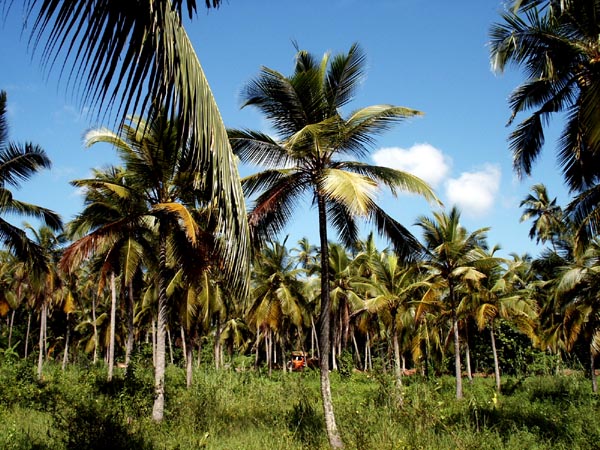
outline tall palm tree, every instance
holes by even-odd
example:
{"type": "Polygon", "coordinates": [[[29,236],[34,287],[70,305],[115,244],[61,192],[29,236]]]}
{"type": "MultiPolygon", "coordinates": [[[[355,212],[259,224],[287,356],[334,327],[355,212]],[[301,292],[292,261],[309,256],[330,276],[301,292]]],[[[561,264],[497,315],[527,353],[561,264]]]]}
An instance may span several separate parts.
{"type": "Polygon", "coordinates": [[[459,399],[463,397],[460,350],[459,321],[460,291],[472,285],[477,285],[486,276],[480,271],[476,269],[476,262],[481,260],[480,248],[488,248],[485,241],[488,228],[482,228],[469,233],[460,223],[460,211],[454,206],[448,214],[442,211],[434,213],[433,218],[420,216],[416,224],[423,229],[423,236],[426,249],[425,264],[429,271],[430,287],[423,297],[425,301],[435,301],[443,304],[443,310],[450,315],[454,343],[456,386],[456,397],[459,399]]]}
{"type": "Polygon", "coordinates": [[[111,167],[101,170],[94,170],[92,180],[74,180],[72,184],[85,189],[84,208],[68,225],[69,236],[75,241],[66,250],[61,260],[61,266],[66,272],[71,272],[79,267],[82,259],[91,256],[102,258],[103,262],[99,270],[98,292],[101,292],[106,284],[110,284],[111,298],[111,325],[109,351],[108,380],[112,379],[114,364],[115,341],[114,337],[117,301],[117,295],[126,298],[126,320],[127,324],[126,363],[128,363],[133,347],[134,291],[133,293],[134,278],[139,275],[145,262],[147,268],[154,254],[154,230],[147,220],[130,220],[135,217],[139,218],[144,216],[147,206],[140,196],[123,195],[128,192],[126,171],[122,168],[111,167]],[[120,275],[121,286],[117,294],[116,275],[120,275]]]}
{"type": "Polygon", "coordinates": [[[29,231],[33,236],[33,240],[40,250],[41,248],[44,265],[37,270],[33,271],[34,276],[32,283],[36,298],[36,303],[40,310],[40,323],[38,369],[37,370],[38,378],[42,379],[43,364],[46,358],[47,342],[47,319],[50,307],[56,304],[62,303],[61,293],[60,289],[62,284],[61,274],[59,270],[58,263],[65,239],[65,235],[56,233],[49,227],[41,226],[38,230],[29,225],[26,225],[29,231]]]}
{"type": "Polygon", "coordinates": [[[529,232],[529,239],[536,239],[536,243],[550,241],[554,247],[555,240],[559,237],[564,230],[563,217],[563,213],[561,207],[557,205],[556,198],[550,200],[545,184],[537,184],[531,187],[532,192],[525,197],[520,203],[519,207],[525,207],[520,220],[522,222],[533,218],[532,226],[529,232]]]}
{"type": "Polygon", "coordinates": [[[319,343],[320,350],[321,390],[329,443],[334,449],[343,446],[337,427],[333,410],[329,377],[330,335],[330,309],[328,254],[328,221],[336,228],[343,245],[351,245],[358,237],[357,217],[365,218],[375,224],[380,232],[389,236],[402,257],[411,256],[420,244],[404,227],[384,212],[374,201],[379,184],[384,184],[395,193],[400,189],[418,193],[431,200],[436,198],[430,188],[417,177],[388,168],[372,166],[356,160],[367,155],[368,146],[374,143],[374,136],[388,129],[394,123],[421,114],[413,109],[388,105],[375,105],[359,109],[344,117],[341,110],[351,101],[363,77],[366,56],[355,43],[347,53],[331,57],[328,53],[320,60],[306,51],[297,51],[294,73],[289,78],[276,71],[265,67],[257,78],[248,83],[243,92],[244,106],[254,106],[264,114],[278,134],[277,139],[260,132],[244,130],[230,130],[230,138],[234,151],[241,160],[268,167],[266,171],[244,178],[243,185],[247,196],[259,194],[248,217],[255,240],[275,235],[283,229],[296,210],[296,204],[301,196],[309,195],[318,212],[321,264],[321,303],[319,343]]]}
{"type": "MultiPolygon", "coordinates": [[[[114,146],[124,163],[123,183],[94,179],[77,181],[77,185],[90,187],[101,186],[142,207],[134,210],[124,219],[130,225],[152,227],[156,232],[155,250],[157,266],[154,276],[158,301],[157,344],[155,374],[155,401],[153,409],[153,419],[161,422],[164,412],[164,385],[166,346],[166,333],[170,308],[167,292],[167,285],[174,272],[174,265],[178,265],[186,255],[194,254],[197,258],[193,264],[182,264],[181,268],[192,273],[207,262],[208,256],[205,251],[205,242],[212,242],[209,233],[202,230],[194,212],[208,201],[206,194],[214,181],[210,176],[196,170],[195,160],[196,153],[190,142],[183,143],[178,140],[180,120],[169,120],[166,110],[162,110],[147,120],[137,118],[122,126],[118,134],[106,129],[92,130],[85,136],[88,147],[102,141],[114,146]]],[[[96,235],[111,236],[115,229],[108,227],[96,230],[96,235]]],[[[233,286],[236,281],[229,279],[233,286]]],[[[224,275],[232,275],[225,270],[224,275]]],[[[215,226],[213,233],[219,229],[215,226]]]]}
{"type": "MultiPolygon", "coordinates": [[[[95,107],[100,111],[116,111],[115,122],[120,124],[127,113],[147,117],[154,116],[166,106],[171,116],[181,118],[175,134],[177,141],[188,146],[191,153],[189,162],[194,170],[206,174],[210,179],[207,185],[215,202],[215,220],[218,233],[229,238],[219,242],[224,258],[223,271],[237,275],[232,280],[239,289],[246,290],[249,277],[250,252],[244,200],[237,169],[234,163],[225,128],[210,87],[183,24],[184,13],[193,18],[200,2],[208,8],[219,6],[223,0],[151,0],[131,3],[118,0],[81,1],[77,0],[27,0],[24,4],[24,25],[31,24],[31,41],[41,52],[42,62],[47,69],[59,65],[63,74],[77,75],[72,87],[80,93],[82,101],[95,107]]],[[[16,7],[11,0],[0,0],[0,7],[16,7]]]]}
{"type": "Polygon", "coordinates": [[[308,320],[303,292],[303,282],[299,279],[303,269],[296,268],[296,262],[291,256],[284,242],[272,242],[256,255],[254,264],[252,297],[253,302],[247,313],[248,320],[256,329],[257,338],[256,343],[257,347],[261,334],[265,342],[267,365],[271,373],[274,350],[273,344],[273,338],[278,338],[283,351],[285,344],[285,328],[295,327],[299,336],[302,336],[302,330],[307,324],[308,320]]]}
{"type": "Polygon", "coordinates": [[[594,236],[599,228],[600,222],[598,185],[600,181],[599,161],[600,139],[600,71],[596,68],[600,44],[597,38],[600,27],[600,4],[594,0],[550,1],[531,1],[513,0],[511,9],[503,13],[501,22],[493,25],[490,32],[492,65],[495,70],[502,71],[511,63],[523,69],[527,78],[511,95],[509,101],[512,112],[510,123],[521,113],[532,111],[530,115],[522,121],[510,135],[510,147],[513,154],[514,168],[519,175],[530,175],[533,164],[541,152],[545,139],[544,128],[552,116],[566,113],[566,122],[558,142],[557,157],[565,180],[571,192],[587,194],[574,200],[568,208],[576,219],[579,229],[578,238],[583,244],[594,236]]]}
{"type": "Polygon", "coordinates": [[[501,388],[500,370],[496,344],[496,323],[500,318],[510,320],[515,327],[530,337],[534,339],[535,327],[535,321],[537,317],[537,305],[528,294],[527,289],[530,273],[527,258],[522,258],[515,254],[512,255],[512,260],[505,260],[484,254],[482,259],[486,259],[486,265],[480,269],[487,275],[475,296],[477,304],[474,313],[476,324],[481,332],[486,326],[489,330],[494,364],[494,371],[497,391],[500,392],[501,388]]]}
{"type": "Polygon", "coordinates": [[[366,301],[367,309],[371,312],[376,313],[384,318],[389,330],[392,341],[394,358],[394,372],[398,388],[402,387],[402,371],[400,337],[404,334],[407,338],[411,335],[406,331],[415,329],[416,303],[417,291],[427,285],[424,281],[423,273],[417,264],[403,264],[394,253],[383,253],[375,265],[371,281],[374,287],[374,297],[366,301]]]}
{"type": "Polygon", "coordinates": [[[50,168],[51,163],[43,149],[30,143],[19,144],[8,141],[8,124],[6,118],[6,107],[7,97],[5,91],[0,91],[0,242],[22,260],[31,260],[34,264],[33,269],[43,268],[45,262],[43,252],[32,240],[27,237],[25,232],[7,221],[5,216],[12,215],[24,215],[38,219],[46,226],[55,231],[61,230],[62,224],[60,217],[55,213],[45,208],[17,200],[13,196],[10,187],[18,188],[21,181],[26,181],[39,170],[50,168]]]}

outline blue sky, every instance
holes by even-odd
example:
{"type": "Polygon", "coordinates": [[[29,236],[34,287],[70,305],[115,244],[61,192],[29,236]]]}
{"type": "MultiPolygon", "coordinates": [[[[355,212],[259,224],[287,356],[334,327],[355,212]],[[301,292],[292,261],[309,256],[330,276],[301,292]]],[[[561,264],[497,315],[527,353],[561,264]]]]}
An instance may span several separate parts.
{"type": "MultiPolygon", "coordinates": [[[[568,200],[555,160],[554,144],[561,125],[557,121],[547,133],[546,147],[530,178],[519,180],[514,176],[507,140],[510,129],[505,126],[509,115],[507,97],[523,78],[514,68],[501,75],[491,73],[487,46],[489,26],[499,19],[503,4],[501,0],[484,0],[458,3],[441,0],[376,0],[369,2],[354,0],[305,0],[301,2],[266,0],[227,0],[219,10],[202,10],[187,27],[214,94],[227,127],[269,130],[268,125],[255,109],[240,109],[239,91],[264,65],[288,75],[293,71],[294,41],[302,48],[320,56],[327,51],[334,53],[346,51],[357,41],[367,54],[367,74],[350,109],[381,103],[401,105],[423,111],[425,116],[401,123],[378,139],[369,162],[409,170],[431,183],[447,208],[457,204],[462,212],[462,223],[469,230],[490,226],[489,243],[501,245],[503,254],[528,252],[535,256],[541,249],[528,239],[529,223],[519,223],[519,203],[528,193],[533,184],[543,182],[563,206],[568,200]]],[[[90,111],[67,86],[66,77],[59,80],[58,71],[43,71],[21,32],[21,11],[15,6],[0,28],[0,60],[4,61],[0,75],[0,88],[7,91],[11,141],[30,141],[42,146],[53,161],[53,169],[32,178],[17,194],[18,198],[56,210],[68,221],[79,211],[82,203],[79,193],[68,184],[70,180],[88,177],[91,169],[115,162],[111,148],[83,149],[82,138],[87,129],[103,125],[93,120],[95,111],[90,111]]],[[[379,199],[388,212],[420,237],[420,230],[413,225],[419,215],[432,215],[432,207],[420,198],[404,195],[394,198],[383,190],[379,199]]],[[[304,235],[317,244],[316,213],[307,207],[287,229],[292,243],[304,235]]],[[[241,167],[242,175],[250,173],[256,168],[241,167]]]]}

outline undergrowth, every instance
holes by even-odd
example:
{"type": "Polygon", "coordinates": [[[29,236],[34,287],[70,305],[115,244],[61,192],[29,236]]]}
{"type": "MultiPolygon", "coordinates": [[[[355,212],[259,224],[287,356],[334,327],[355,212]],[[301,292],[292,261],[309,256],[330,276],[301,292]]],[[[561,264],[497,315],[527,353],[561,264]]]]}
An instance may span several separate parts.
{"type": "MultiPolygon", "coordinates": [[[[38,382],[32,361],[4,360],[0,368],[0,449],[162,449],[171,450],[200,449],[310,449],[327,448],[317,372],[260,374],[250,371],[196,370],[192,388],[186,389],[184,369],[168,366],[165,421],[157,425],[150,418],[153,399],[153,369],[134,360],[127,371],[118,371],[111,382],[106,381],[106,368],[102,366],[71,366],[64,372],[54,365],[45,366],[43,380],[38,382]]],[[[503,379],[504,393],[496,394],[492,378],[477,378],[472,384],[465,380],[465,399],[454,399],[454,378],[448,377],[426,380],[417,376],[405,377],[399,390],[390,374],[379,373],[332,373],[332,386],[337,422],[348,449],[596,449],[600,440],[600,421],[598,397],[591,393],[590,382],[579,375],[503,379]]]]}

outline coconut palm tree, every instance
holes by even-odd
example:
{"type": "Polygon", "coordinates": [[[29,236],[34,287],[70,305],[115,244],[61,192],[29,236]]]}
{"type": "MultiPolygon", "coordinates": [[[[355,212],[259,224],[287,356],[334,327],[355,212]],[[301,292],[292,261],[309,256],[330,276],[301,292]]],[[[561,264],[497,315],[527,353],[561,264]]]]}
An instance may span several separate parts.
{"type": "Polygon", "coordinates": [[[570,350],[581,335],[588,345],[590,357],[589,364],[593,392],[596,393],[598,389],[595,371],[595,360],[600,351],[600,294],[600,275],[600,239],[596,238],[588,246],[583,254],[575,259],[572,264],[562,268],[556,288],[556,294],[562,306],[566,335],[566,349],[570,350]]]}
{"type": "Polygon", "coordinates": [[[431,200],[435,198],[429,187],[417,177],[388,168],[372,166],[356,160],[366,156],[368,147],[376,136],[398,121],[421,114],[413,109],[388,105],[375,105],[359,109],[344,117],[341,111],[352,99],[364,74],[365,56],[358,45],[353,45],[347,53],[331,57],[328,53],[320,60],[306,51],[297,51],[294,73],[288,77],[270,68],[263,68],[258,77],[247,84],[243,91],[244,106],[254,106],[262,112],[278,134],[277,139],[260,132],[245,130],[231,130],[229,134],[233,149],[242,161],[265,166],[267,170],[245,178],[242,183],[247,196],[258,194],[248,218],[255,241],[277,235],[295,213],[297,203],[303,195],[308,195],[317,208],[320,240],[321,270],[321,305],[319,341],[322,397],[329,443],[334,449],[343,446],[336,424],[331,399],[329,372],[331,308],[329,290],[328,222],[336,228],[342,243],[349,246],[358,239],[357,217],[372,221],[380,232],[390,237],[398,252],[405,258],[413,254],[420,244],[406,229],[382,210],[375,202],[375,194],[380,184],[387,186],[395,193],[400,189],[418,193],[431,200]]]}
{"type": "Polygon", "coordinates": [[[85,190],[84,209],[68,225],[68,234],[74,242],[66,250],[61,260],[61,266],[66,272],[71,272],[79,267],[83,258],[94,256],[103,260],[99,269],[98,292],[102,291],[106,284],[110,284],[111,298],[111,321],[108,372],[108,380],[112,379],[114,364],[117,296],[124,297],[126,306],[127,337],[126,342],[126,363],[128,363],[133,348],[134,332],[134,279],[140,276],[142,269],[148,267],[155,254],[154,230],[147,220],[131,220],[145,216],[147,205],[140,196],[124,195],[128,190],[126,169],[111,167],[101,170],[93,170],[93,178],[86,180],[74,180],[72,184],[85,190]],[[117,280],[121,286],[117,290],[117,280]]]}
{"type": "Polygon", "coordinates": [[[572,192],[586,194],[574,199],[568,209],[574,217],[579,228],[578,239],[582,244],[594,237],[600,224],[598,187],[600,176],[598,168],[600,143],[600,73],[596,68],[600,46],[597,38],[599,28],[600,4],[594,0],[546,1],[530,1],[512,1],[512,8],[502,15],[502,22],[492,25],[490,48],[493,69],[502,72],[508,65],[513,64],[523,69],[527,77],[524,83],[514,90],[509,99],[512,113],[509,123],[513,122],[519,114],[532,111],[515,129],[510,136],[510,147],[513,154],[514,168],[519,175],[528,175],[545,142],[544,128],[553,115],[565,114],[567,119],[558,143],[557,158],[567,185],[572,192]]]}
{"type": "MultiPolygon", "coordinates": [[[[28,0],[24,5],[24,25],[30,24],[31,41],[40,53],[42,62],[46,68],[61,66],[61,73],[77,74],[77,82],[72,85],[86,104],[91,104],[100,111],[116,111],[115,124],[125,123],[124,116],[130,114],[148,117],[157,116],[163,108],[167,108],[170,116],[179,117],[179,124],[175,131],[175,139],[189,148],[189,163],[193,171],[206,174],[209,179],[206,186],[215,202],[215,225],[219,234],[227,236],[228,240],[219,242],[224,258],[223,270],[231,277],[235,287],[242,290],[246,289],[249,277],[250,251],[245,206],[237,169],[234,163],[225,128],[207,80],[183,24],[184,14],[193,18],[200,3],[215,8],[222,4],[222,0],[151,0],[137,4],[115,0],[85,1],[28,0]]],[[[0,0],[0,6],[15,7],[16,3],[9,0],[0,0]]]]}
{"type": "Polygon", "coordinates": [[[488,228],[482,228],[469,233],[465,228],[460,225],[460,211],[454,206],[449,213],[435,212],[432,218],[421,216],[416,223],[423,231],[424,244],[426,248],[425,265],[429,272],[429,277],[430,286],[422,298],[424,302],[434,301],[442,306],[442,311],[449,314],[451,320],[454,344],[456,385],[456,398],[463,398],[460,348],[459,325],[459,317],[460,295],[461,289],[467,289],[472,285],[477,286],[486,275],[477,269],[475,264],[482,258],[479,249],[487,247],[485,240],[488,228]]]}
{"type": "Polygon", "coordinates": [[[42,269],[45,263],[43,250],[27,237],[25,232],[7,221],[5,216],[12,215],[23,215],[39,219],[43,225],[55,231],[60,231],[62,227],[61,219],[57,214],[45,208],[20,201],[14,198],[10,188],[18,188],[21,182],[27,180],[39,170],[50,168],[51,163],[43,149],[30,143],[19,144],[8,141],[8,124],[6,118],[6,107],[7,97],[5,91],[0,91],[0,242],[23,261],[32,260],[34,269],[42,269]]]}
{"type": "Polygon", "coordinates": [[[486,275],[474,297],[476,304],[473,314],[479,330],[489,329],[494,365],[496,389],[500,393],[501,387],[500,370],[497,351],[495,330],[498,319],[508,320],[519,330],[535,340],[535,324],[537,317],[537,304],[528,294],[527,288],[530,276],[528,260],[515,254],[512,255],[512,260],[505,260],[495,257],[491,254],[484,254],[481,259],[487,261],[484,267],[480,266],[480,270],[486,275]]]}
{"type": "MultiPolygon", "coordinates": [[[[113,144],[124,163],[123,183],[118,183],[108,180],[78,180],[75,185],[91,187],[99,186],[111,190],[122,198],[144,207],[134,209],[124,221],[132,227],[144,226],[152,228],[156,234],[154,249],[157,263],[156,270],[153,274],[158,303],[157,338],[155,376],[155,400],[152,417],[156,421],[161,421],[164,413],[164,379],[166,348],[166,334],[170,307],[167,291],[168,282],[175,272],[174,265],[180,266],[193,277],[207,261],[205,243],[212,242],[210,233],[202,230],[194,212],[208,201],[206,194],[214,180],[202,172],[196,171],[196,153],[190,142],[182,143],[179,139],[179,119],[170,120],[165,109],[146,120],[136,118],[122,126],[119,134],[106,129],[91,130],[85,138],[88,146],[101,142],[113,144]],[[190,262],[189,254],[194,254],[196,258],[193,264],[179,264],[184,260],[190,262]]],[[[110,236],[114,229],[107,227],[96,230],[96,236],[110,236]]],[[[231,252],[225,252],[222,260],[226,261],[231,252]]],[[[224,276],[231,275],[230,271],[223,269],[224,276]]],[[[211,231],[216,233],[219,228],[215,224],[211,231]]],[[[235,286],[236,280],[227,279],[235,286]]]]}
{"type": "Polygon", "coordinates": [[[523,213],[520,219],[521,223],[527,220],[533,219],[532,227],[529,232],[529,239],[536,239],[536,243],[542,242],[544,244],[549,240],[554,247],[555,240],[564,232],[563,213],[561,207],[557,205],[556,198],[550,200],[545,184],[537,184],[531,187],[532,193],[528,194],[520,203],[519,207],[524,207],[523,213]]]}
{"type": "Polygon", "coordinates": [[[63,245],[66,240],[64,235],[55,233],[50,227],[42,226],[37,229],[26,223],[26,227],[33,237],[33,240],[38,248],[41,249],[44,265],[36,270],[32,272],[32,288],[35,293],[36,303],[40,310],[40,319],[39,352],[37,373],[40,380],[42,378],[43,364],[46,358],[47,342],[47,319],[51,306],[63,303],[61,288],[63,280],[58,265],[63,245]]]}
{"type": "MultiPolygon", "coordinates": [[[[424,280],[424,274],[417,264],[403,264],[394,253],[382,253],[375,265],[371,281],[373,286],[374,296],[366,301],[366,307],[369,312],[376,313],[383,319],[387,326],[392,340],[394,360],[394,372],[399,392],[402,385],[402,371],[400,338],[403,334],[409,342],[412,334],[406,331],[415,331],[416,301],[418,294],[418,290],[424,288],[428,285],[424,280]]],[[[402,393],[400,392],[400,399],[402,402],[402,393]]]]}
{"type": "Polygon", "coordinates": [[[253,275],[252,304],[247,313],[248,321],[256,330],[256,346],[258,347],[261,335],[265,341],[266,359],[270,374],[275,350],[273,339],[279,340],[283,352],[285,355],[285,332],[287,328],[295,327],[299,336],[303,335],[303,329],[307,324],[308,318],[303,291],[304,286],[300,278],[303,269],[296,267],[296,261],[291,256],[286,246],[286,240],[282,242],[272,242],[264,247],[262,251],[255,256],[253,275]]]}

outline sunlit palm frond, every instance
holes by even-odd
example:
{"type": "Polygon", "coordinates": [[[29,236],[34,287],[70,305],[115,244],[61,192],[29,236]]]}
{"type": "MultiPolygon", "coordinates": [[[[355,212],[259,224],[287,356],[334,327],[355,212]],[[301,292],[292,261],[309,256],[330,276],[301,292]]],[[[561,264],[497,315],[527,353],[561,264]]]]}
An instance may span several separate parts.
{"type": "Polygon", "coordinates": [[[343,203],[352,215],[365,217],[373,207],[378,189],[377,183],[367,177],[355,173],[334,169],[330,169],[324,172],[321,186],[324,192],[332,201],[343,203]]]}

